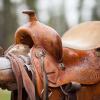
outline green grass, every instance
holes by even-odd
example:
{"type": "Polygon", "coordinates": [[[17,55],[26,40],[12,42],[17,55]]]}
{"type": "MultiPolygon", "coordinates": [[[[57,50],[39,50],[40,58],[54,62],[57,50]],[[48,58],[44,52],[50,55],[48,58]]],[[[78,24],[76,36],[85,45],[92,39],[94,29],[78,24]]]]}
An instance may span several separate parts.
{"type": "Polygon", "coordinates": [[[10,92],[6,90],[1,90],[0,88],[0,100],[10,100],[11,92],[10,92]]]}

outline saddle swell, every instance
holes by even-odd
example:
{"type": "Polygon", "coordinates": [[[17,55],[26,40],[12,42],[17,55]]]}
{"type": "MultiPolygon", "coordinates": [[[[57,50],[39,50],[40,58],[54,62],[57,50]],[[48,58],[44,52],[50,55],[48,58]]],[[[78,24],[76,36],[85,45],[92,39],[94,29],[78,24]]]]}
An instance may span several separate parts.
{"type": "MultiPolygon", "coordinates": [[[[30,16],[31,15],[27,13],[25,13],[29,15],[29,21],[26,25],[19,27],[15,33],[15,43],[18,44],[25,44],[30,46],[30,48],[33,46],[37,47],[41,47],[43,48],[53,56],[51,57],[54,57],[55,58],[57,62],[61,62],[62,60],[62,44],[61,39],[59,35],[55,30],[48,26],[41,23],[37,20],[35,19],[34,21],[34,14],[30,16]],[[32,19],[33,17],[33,21],[32,19]]],[[[28,11],[29,12],[32,14],[32,12],[28,11]]]]}

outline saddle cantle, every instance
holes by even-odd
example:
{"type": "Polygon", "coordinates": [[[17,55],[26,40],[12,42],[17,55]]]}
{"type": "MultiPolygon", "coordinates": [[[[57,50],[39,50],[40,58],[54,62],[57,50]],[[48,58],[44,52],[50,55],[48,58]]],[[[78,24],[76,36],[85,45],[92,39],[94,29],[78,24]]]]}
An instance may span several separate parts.
{"type": "Polygon", "coordinates": [[[100,21],[88,21],[90,22],[85,22],[76,26],[72,28],[68,31],[62,36],[62,41],[63,47],[68,47],[74,49],[84,50],[88,50],[100,47],[100,21]]]}
{"type": "Polygon", "coordinates": [[[19,28],[17,30],[15,34],[15,40],[16,44],[20,44],[20,43],[29,45],[30,49],[33,46],[37,47],[41,47],[43,48],[51,54],[53,58],[54,57],[55,58],[57,62],[61,62],[62,60],[62,44],[61,39],[58,33],[52,28],[39,22],[36,17],[35,13],[33,11],[29,10],[30,11],[26,11],[22,12],[29,15],[29,21],[26,25],[22,26],[19,28]]]}

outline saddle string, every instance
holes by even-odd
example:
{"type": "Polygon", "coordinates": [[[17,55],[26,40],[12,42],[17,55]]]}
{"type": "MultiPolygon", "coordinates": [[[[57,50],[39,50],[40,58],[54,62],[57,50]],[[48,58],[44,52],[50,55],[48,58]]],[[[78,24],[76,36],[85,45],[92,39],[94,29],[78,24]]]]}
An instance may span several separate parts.
{"type": "Polygon", "coordinates": [[[44,91],[43,100],[48,100],[48,79],[44,66],[44,56],[43,54],[40,58],[41,68],[43,75],[43,79],[44,85],[43,83],[44,87],[44,91]]]}
{"type": "Polygon", "coordinates": [[[33,68],[31,68],[32,77],[32,81],[34,85],[35,89],[35,96],[36,100],[40,100],[40,97],[37,90],[37,86],[36,75],[34,70],[34,66],[32,64],[33,68]]]}
{"type": "Polygon", "coordinates": [[[33,83],[27,73],[25,69],[24,68],[24,64],[20,61],[18,57],[13,54],[10,54],[10,55],[14,60],[15,58],[20,69],[22,77],[24,87],[30,99],[31,100],[36,100],[35,96],[35,92],[34,89],[35,91],[33,83]]]}
{"type": "MultiPolygon", "coordinates": [[[[10,58],[11,64],[11,66],[15,77],[17,82],[18,89],[18,93],[17,100],[22,100],[22,78],[19,67],[18,66],[15,59],[13,59],[8,53],[6,56],[9,60],[10,58]]],[[[12,97],[11,97],[12,99],[14,98],[12,97]]]]}
{"type": "MultiPolygon", "coordinates": [[[[37,57],[39,59],[40,63],[40,65],[43,77],[43,86],[44,88],[41,92],[41,94],[43,98],[43,100],[48,100],[48,79],[44,66],[44,60],[45,54],[44,50],[40,50],[39,52],[35,52],[35,57],[37,57]]],[[[35,68],[35,65],[36,67],[33,56],[32,58],[32,62],[35,68]]],[[[31,55],[34,55],[32,51],[33,51],[35,50],[31,50],[31,55]]]]}

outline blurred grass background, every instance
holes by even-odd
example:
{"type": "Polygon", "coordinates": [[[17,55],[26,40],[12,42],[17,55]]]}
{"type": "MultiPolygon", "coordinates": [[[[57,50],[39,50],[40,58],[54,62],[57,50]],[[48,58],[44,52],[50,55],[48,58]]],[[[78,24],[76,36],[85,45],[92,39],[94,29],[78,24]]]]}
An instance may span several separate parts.
{"type": "Polygon", "coordinates": [[[10,100],[11,92],[9,91],[0,89],[0,100],[10,100]]]}

